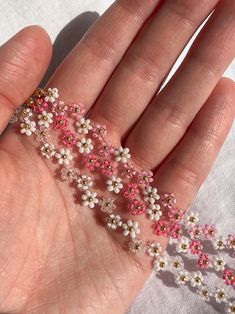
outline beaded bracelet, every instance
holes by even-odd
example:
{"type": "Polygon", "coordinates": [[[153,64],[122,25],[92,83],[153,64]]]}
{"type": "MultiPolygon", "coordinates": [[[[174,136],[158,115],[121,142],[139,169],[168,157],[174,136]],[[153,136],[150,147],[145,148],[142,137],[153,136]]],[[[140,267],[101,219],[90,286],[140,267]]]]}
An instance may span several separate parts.
{"type": "Polygon", "coordinates": [[[211,241],[214,250],[224,250],[235,256],[235,235],[229,235],[225,237],[217,236],[216,226],[207,224],[199,225],[199,214],[191,212],[185,215],[184,211],[177,207],[175,194],[171,193],[164,193],[160,195],[157,189],[151,185],[153,181],[153,172],[144,170],[138,171],[131,159],[130,149],[122,147],[115,148],[107,140],[107,126],[91,121],[85,117],[85,106],[81,103],[66,104],[60,100],[57,87],[44,90],[40,88],[15,112],[10,123],[17,123],[17,128],[20,132],[28,137],[33,136],[38,144],[38,150],[43,158],[56,161],[60,168],[60,176],[61,180],[70,184],[75,182],[77,190],[81,195],[82,205],[99,211],[103,216],[107,228],[114,232],[120,232],[125,237],[129,238],[128,248],[135,254],[145,254],[153,259],[153,267],[156,272],[169,270],[174,274],[176,284],[190,284],[206,303],[213,299],[218,303],[223,303],[226,312],[235,313],[235,299],[225,290],[226,286],[235,289],[235,271],[227,266],[222,256],[212,256],[203,251],[202,239],[211,241]],[[168,237],[170,239],[169,246],[174,247],[176,251],[172,259],[167,252],[163,253],[159,242],[144,240],[139,237],[141,230],[139,222],[128,218],[130,214],[134,216],[143,216],[149,220],[154,234],[158,236],[168,237]],[[213,269],[223,280],[224,287],[218,287],[213,291],[205,284],[202,272],[213,269]],[[191,261],[196,263],[201,271],[195,271],[190,274],[185,268],[182,256],[187,254],[197,258],[191,261]],[[127,218],[122,217],[117,211],[117,204],[121,203],[127,211],[127,218]],[[95,186],[100,186],[95,190],[95,186]]]}

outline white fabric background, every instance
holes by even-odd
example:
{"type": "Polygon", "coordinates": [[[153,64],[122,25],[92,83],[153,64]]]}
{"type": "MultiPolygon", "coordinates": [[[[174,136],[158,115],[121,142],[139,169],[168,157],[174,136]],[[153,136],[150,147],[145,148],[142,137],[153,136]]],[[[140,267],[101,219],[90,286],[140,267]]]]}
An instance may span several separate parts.
{"type": "MultiPolygon", "coordinates": [[[[43,0],[39,1],[35,0],[0,0],[0,45],[24,26],[32,24],[39,24],[47,30],[53,41],[61,30],[72,20],[82,13],[88,11],[96,11],[100,14],[114,1],[110,0],[51,0],[47,1],[43,0]]],[[[212,171],[207,180],[201,189],[193,206],[194,209],[199,211],[204,221],[210,223],[217,223],[221,234],[227,234],[235,231],[235,191],[234,187],[235,161],[235,126],[234,126],[222,150],[212,171]]],[[[128,314],[140,314],[144,313],[149,314],[172,314],[177,312],[182,314],[221,313],[221,307],[209,304],[206,304],[186,288],[178,288],[167,278],[157,279],[152,275],[130,309],[128,314]]],[[[78,34],[73,39],[72,44],[74,43],[86,27],[87,23],[95,19],[96,13],[89,13],[75,20],[78,34]]],[[[235,61],[226,72],[226,76],[235,79],[235,61]]],[[[67,39],[71,38],[70,27],[67,28],[67,39]]],[[[58,46],[59,55],[64,47],[58,46]]],[[[66,47],[66,40],[64,44],[66,47]]]]}

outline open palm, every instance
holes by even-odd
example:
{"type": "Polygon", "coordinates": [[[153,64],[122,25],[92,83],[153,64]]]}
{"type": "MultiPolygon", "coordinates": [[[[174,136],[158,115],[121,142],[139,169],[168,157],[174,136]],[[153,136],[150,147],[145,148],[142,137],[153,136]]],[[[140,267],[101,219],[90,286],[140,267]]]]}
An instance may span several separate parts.
{"type": "MultiPolygon", "coordinates": [[[[121,142],[131,149],[134,162],[140,167],[154,170],[156,183],[161,191],[173,191],[177,196],[179,208],[188,209],[200,186],[207,175],[229,130],[234,118],[234,83],[226,79],[220,80],[222,74],[233,58],[235,51],[235,4],[228,0],[219,3],[182,65],[164,89],[157,93],[161,84],[178,56],[196,29],[219,1],[199,1],[200,5],[187,1],[163,1],[160,5],[158,0],[144,1],[118,0],[95,24],[58,69],[48,85],[59,88],[62,98],[67,102],[78,100],[85,103],[91,119],[106,124],[113,144],[118,146],[121,142]]],[[[1,134],[0,151],[0,182],[1,186],[0,223],[0,313],[114,313],[124,313],[143,284],[150,270],[150,266],[144,260],[138,259],[121,247],[118,238],[113,238],[96,217],[93,211],[83,207],[77,201],[73,191],[55,178],[53,165],[46,162],[39,156],[33,140],[18,135],[10,126],[1,134]]],[[[0,129],[4,130],[15,108],[31,94],[40,81],[49,63],[51,52],[51,44],[45,32],[40,27],[29,27],[20,32],[0,49],[0,129]]]]}

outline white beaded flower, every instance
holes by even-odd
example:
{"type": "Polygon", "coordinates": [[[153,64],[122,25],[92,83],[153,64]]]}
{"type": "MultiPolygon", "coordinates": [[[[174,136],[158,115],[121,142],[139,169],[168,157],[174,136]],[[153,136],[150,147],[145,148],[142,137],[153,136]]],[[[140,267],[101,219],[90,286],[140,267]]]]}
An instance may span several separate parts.
{"type": "Polygon", "coordinates": [[[137,239],[135,239],[129,242],[129,247],[130,251],[131,251],[136,254],[140,255],[141,254],[145,251],[145,245],[144,241],[137,239]]]}
{"type": "Polygon", "coordinates": [[[115,151],[115,157],[116,155],[115,160],[118,162],[127,163],[131,157],[130,153],[129,152],[129,148],[118,147],[120,148],[115,151]]]}
{"type": "Polygon", "coordinates": [[[215,271],[223,271],[225,268],[225,263],[222,257],[218,256],[215,256],[213,259],[213,264],[215,271]]]}
{"type": "Polygon", "coordinates": [[[181,285],[185,285],[189,280],[189,273],[187,271],[183,270],[181,271],[177,274],[176,273],[176,278],[175,280],[176,284],[181,285]]]}
{"type": "Polygon", "coordinates": [[[91,192],[90,190],[86,190],[85,192],[86,193],[82,195],[83,204],[84,206],[88,206],[90,208],[94,208],[95,206],[99,201],[97,197],[97,193],[95,192],[91,192]]]}
{"type": "Polygon", "coordinates": [[[116,205],[114,203],[114,199],[108,199],[102,198],[104,199],[101,199],[99,203],[101,207],[101,211],[107,213],[111,214],[113,211],[114,209],[115,211],[116,205]]]}
{"type": "Polygon", "coordinates": [[[77,180],[78,186],[77,184],[78,189],[82,190],[80,191],[85,191],[89,189],[93,184],[92,177],[87,175],[81,175],[83,176],[79,176],[77,180]]]}
{"type": "Polygon", "coordinates": [[[76,121],[77,131],[80,134],[84,133],[82,134],[88,134],[89,131],[92,130],[92,126],[90,125],[90,121],[89,119],[81,118],[77,123],[76,121]]]}
{"type": "Polygon", "coordinates": [[[224,289],[222,288],[217,288],[215,292],[214,291],[214,296],[217,303],[225,303],[227,302],[227,298],[228,296],[224,289]]]}
{"type": "Polygon", "coordinates": [[[46,143],[44,144],[40,147],[40,149],[42,156],[43,156],[48,159],[52,158],[55,154],[55,148],[53,144],[46,143]]]}
{"type": "Polygon", "coordinates": [[[122,224],[121,217],[118,215],[110,214],[106,221],[107,221],[107,226],[109,229],[116,230],[117,228],[122,226],[122,224]]]}
{"type": "Polygon", "coordinates": [[[79,151],[81,154],[86,153],[84,154],[89,154],[93,149],[94,148],[92,144],[92,141],[89,137],[88,139],[82,138],[81,140],[76,143],[78,144],[76,144],[79,149],[79,151]]]}
{"type": "Polygon", "coordinates": [[[176,244],[176,251],[179,253],[187,253],[188,249],[189,251],[190,244],[189,239],[185,237],[182,237],[176,244]]]}
{"type": "Polygon", "coordinates": [[[166,256],[167,255],[162,255],[161,257],[160,255],[154,260],[153,265],[153,267],[156,272],[157,272],[161,270],[165,270],[167,268],[168,264],[168,260],[166,256]]]}
{"type": "Polygon", "coordinates": [[[20,110],[19,115],[19,120],[23,122],[28,119],[30,119],[33,115],[33,113],[31,109],[29,108],[22,107],[20,110]]]}
{"type": "Polygon", "coordinates": [[[38,125],[43,126],[46,128],[49,128],[50,125],[53,121],[53,115],[52,113],[48,113],[45,111],[42,112],[42,113],[38,115],[38,120],[39,118],[38,125]]]}
{"type": "Polygon", "coordinates": [[[226,304],[225,311],[227,313],[235,313],[235,301],[231,302],[229,302],[226,304]]]}
{"type": "Polygon", "coordinates": [[[56,88],[48,88],[47,93],[47,94],[44,99],[45,99],[46,102],[54,103],[59,96],[58,89],[56,88]]]}
{"type": "Polygon", "coordinates": [[[200,287],[202,285],[203,281],[203,277],[201,272],[199,271],[195,272],[194,271],[191,275],[191,280],[190,278],[191,286],[194,287],[200,287]]]}
{"type": "Polygon", "coordinates": [[[148,243],[146,248],[146,252],[149,256],[154,257],[155,257],[159,256],[162,249],[160,243],[158,242],[154,243],[156,242],[150,242],[152,243],[148,243]]]}
{"type": "Polygon", "coordinates": [[[171,263],[171,267],[173,270],[177,270],[178,271],[184,268],[184,263],[181,257],[182,256],[176,256],[172,259],[171,263]]]}
{"type": "Polygon", "coordinates": [[[226,238],[221,236],[220,236],[214,240],[213,241],[213,245],[214,249],[219,250],[223,250],[226,246],[226,238]]]}
{"type": "Polygon", "coordinates": [[[27,119],[25,119],[25,121],[20,125],[21,127],[21,131],[20,129],[21,134],[25,134],[27,136],[31,136],[36,130],[36,123],[33,121],[31,121],[27,119]]]}
{"type": "Polygon", "coordinates": [[[140,233],[139,224],[137,221],[127,220],[127,223],[123,223],[122,226],[124,230],[123,233],[124,236],[126,236],[130,235],[131,238],[135,238],[137,234],[139,234],[140,233]]]}
{"type": "Polygon", "coordinates": [[[160,205],[156,204],[150,204],[147,209],[147,211],[146,211],[148,215],[150,220],[157,221],[159,220],[162,215],[162,211],[160,209],[160,205]]]}
{"type": "Polygon", "coordinates": [[[158,195],[158,191],[157,188],[149,186],[147,186],[144,190],[143,195],[144,193],[144,199],[145,201],[151,203],[149,204],[153,204],[161,197],[158,195]]]}
{"type": "Polygon", "coordinates": [[[68,166],[73,158],[73,155],[72,157],[70,150],[65,148],[61,148],[55,155],[55,156],[58,160],[58,164],[61,165],[63,164],[67,166],[67,164],[68,166]]]}
{"type": "Polygon", "coordinates": [[[204,285],[200,287],[199,288],[196,292],[202,299],[203,300],[207,302],[209,302],[211,298],[212,294],[208,287],[209,286],[204,285]]]}
{"type": "Polygon", "coordinates": [[[110,192],[112,192],[112,191],[118,194],[123,187],[123,185],[121,180],[122,179],[115,176],[113,176],[108,180],[106,182],[107,186],[107,190],[110,192]]]}
{"type": "Polygon", "coordinates": [[[198,213],[190,212],[190,213],[186,215],[185,219],[187,227],[188,226],[190,226],[190,227],[195,225],[199,220],[199,215],[198,213]]]}

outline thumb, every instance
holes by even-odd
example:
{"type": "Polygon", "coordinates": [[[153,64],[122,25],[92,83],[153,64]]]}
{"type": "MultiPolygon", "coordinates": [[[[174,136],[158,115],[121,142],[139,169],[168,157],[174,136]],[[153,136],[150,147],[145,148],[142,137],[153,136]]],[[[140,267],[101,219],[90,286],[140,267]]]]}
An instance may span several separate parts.
{"type": "Polygon", "coordinates": [[[23,29],[3,45],[0,48],[0,134],[3,132],[16,108],[26,100],[32,93],[40,82],[50,62],[52,47],[49,37],[45,31],[40,26],[31,26],[23,29]]]}

